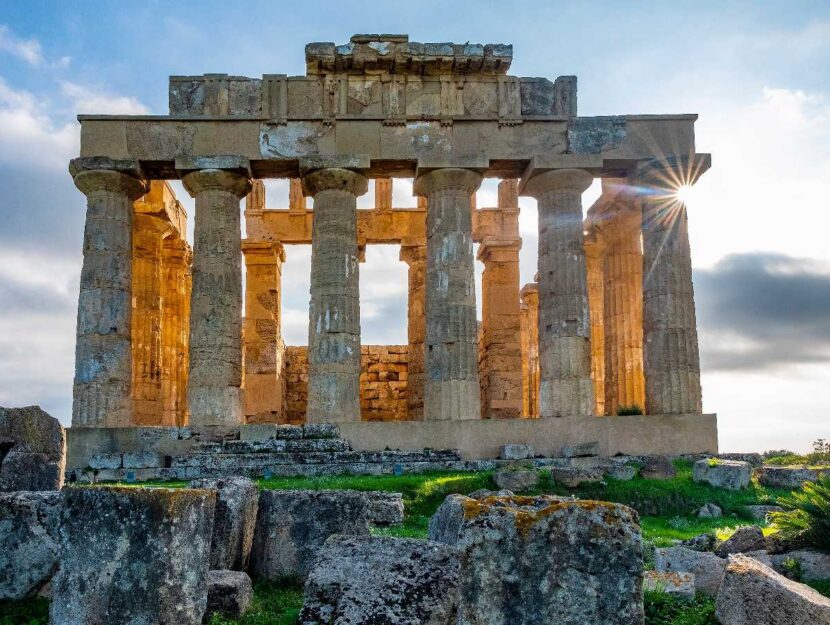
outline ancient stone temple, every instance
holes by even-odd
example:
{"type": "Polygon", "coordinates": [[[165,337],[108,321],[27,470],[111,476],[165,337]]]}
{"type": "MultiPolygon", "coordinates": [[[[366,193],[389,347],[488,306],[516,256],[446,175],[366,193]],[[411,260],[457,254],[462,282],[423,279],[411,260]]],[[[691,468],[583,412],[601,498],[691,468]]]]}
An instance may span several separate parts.
{"type": "Polygon", "coordinates": [[[81,116],[81,155],[69,165],[77,187],[88,199],[78,319],[71,448],[149,435],[147,428],[242,428],[249,423],[336,424],[355,449],[460,449],[470,457],[489,457],[502,444],[533,441],[543,453],[554,454],[566,444],[595,441],[608,453],[691,452],[717,450],[716,417],[702,414],[699,361],[686,209],[677,196],[679,186],[692,184],[710,167],[709,155],[695,153],[694,114],[579,117],[576,77],[530,78],[509,76],[513,46],[410,42],[406,35],[355,35],[348,44],[314,43],[305,46],[306,76],[266,75],[256,78],[215,74],[170,77],[168,116],[81,116]],[[383,346],[361,344],[359,286],[366,245],[396,244],[409,269],[408,344],[383,346]],[[308,347],[285,346],[281,331],[282,263],[297,245],[312,246],[308,347]],[[535,198],[540,215],[537,283],[520,284],[519,196],[535,198]],[[166,181],[178,178],[195,201],[193,249],[185,242],[186,215],[166,181]],[[269,206],[262,179],[290,178],[288,206],[269,206]],[[394,179],[413,178],[417,208],[393,206],[394,179]],[[499,179],[497,206],[476,206],[475,193],[484,178],[499,179]],[[582,194],[599,177],[603,195],[584,215],[582,194]],[[355,208],[371,184],[376,192],[373,209],[355,208]],[[474,262],[484,263],[482,293],[475,293],[474,262]]]}

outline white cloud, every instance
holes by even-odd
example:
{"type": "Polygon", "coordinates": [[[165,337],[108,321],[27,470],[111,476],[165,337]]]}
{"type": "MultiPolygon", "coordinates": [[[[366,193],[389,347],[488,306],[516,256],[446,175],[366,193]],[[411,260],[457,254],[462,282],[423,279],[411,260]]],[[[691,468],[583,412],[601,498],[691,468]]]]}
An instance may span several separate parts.
{"type": "Polygon", "coordinates": [[[79,114],[108,114],[141,115],[149,112],[148,108],[135,98],[131,97],[114,95],[67,81],[61,81],[61,92],[71,103],[72,110],[79,114]]]}
{"type": "Polygon", "coordinates": [[[30,65],[35,66],[39,66],[44,63],[44,59],[41,46],[38,40],[34,38],[28,39],[24,39],[18,38],[6,25],[0,25],[0,49],[9,53],[21,59],[30,65]]]}

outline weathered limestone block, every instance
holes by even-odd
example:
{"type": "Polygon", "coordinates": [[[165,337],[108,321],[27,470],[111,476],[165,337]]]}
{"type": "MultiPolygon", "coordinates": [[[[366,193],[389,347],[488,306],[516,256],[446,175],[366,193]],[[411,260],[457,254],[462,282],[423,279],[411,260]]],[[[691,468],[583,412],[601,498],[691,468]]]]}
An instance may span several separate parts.
{"type": "Polygon", "coordinates": [[[821,476],[829,472],[824,470],[801,467],[789,467],[763,466],[757,473],[759,483],[765,486],[794,489],[800,489],[806,481],[815,482],[821,476]]]}
{"type": "Polygon", "coordinates": [[[669,458],[665,456],[648,456],[643,459],[643,465],[640,470],[640,475],[645,479],[660,479],[658,480],[673,479],[678,474],[675,466],[669,458]]]}
{"type": "Polygon", "coordinates": [[[774,554],[770,556],[773,567],[780,573],[785,574],[784,566],[787,561],[793,560],[798,563],[801,579],[806,580],[823,580],[830,579],[830,554],[810,549],[800,549],[780,554],[774,554]]]}
{"type": "Polygon", "coordinates": [[[540,477],[536,471],[526,470],[508,470],[497,471],[493,476],[493,481],[499,489],[505,489],[514,492],[519,492],[529,490],[538,485],[540,477]]]}
{"type": "Polygon", "coordinates": [[[358,256],[356,198],[366,193],[368,186],[366,178],[357,172],[337,167],[330,167],[307,173],[303,179],[304,190],[314,198],[312,245],[311,298],[309,310],[308,388],[307,423],[360,421],[360,355],[359,265],[358,256]]]}
{"type": "Polygon", "coordinates": [[[459,576],[458,557],[455,549],[444,544],[407,538],[334,536],[327,540],[305,586],[305,602],[299,618],[300,625],[372,625],[382,623],[401,625],[455,625],[459,576]]]}
{"type": "Polygon", "coordinates": [[[732,490],[740,490],[749,486],[752,470],[751,466],[747,462],[717,459],[713,461],[709,459],[702,459],[695,462],[693,469],[693,477],[695,482],[704,482],[716,487],[732,490]]]}
{"type": "Polygon", "coordinates": [[[191,426],[242,424],[244,414],[241,389],[242,377],[241,325],[242,289],[240,200],[251,190],[247,160],[227,157],[228,162],[180,163],[180,168],[188,172],[182,178],[183,185],[196,200],[192,278],[188,402],[191,426]]]}
{"type": "Polygon", "coordinates": [[[717,457],[723,460],[731,460],[747,462],[753,469],[760,468],[763,464],[763,456],[758,453],[742,453],[739,452],[735,453],[720,453],[717,457]]]}
{"type": "Polygon", "coordinates": [[[219,614],[228,619],[237,619],[247,612],[253,597],[253,589],[250,577],[245,572],[230,570],[210,570],[207,576],[207,606],[204,619],[210,618],[214,614],[219,614]]]}
{"type": "Polygon", "coordinates": [[[592,457],[599,455],[599,443],[596,441],[592,441],[588,442],[569,445],[563,447],[561,455],[565,458],[592,457]]]}
{"type": "Polygon", "coordinates": [[[58,564],[59,550],[59,533],[61,498],[58,492],[16,492],[0,494],[0,600],[17,600],[37,593],[49,580],[58,564]]]}
{"type": "Polygon", "coordinates": [[[731,554],[752,552],[764,550],[765,546],[765,538],[760,527],[753,525],[748,525],[737,529],[730,537],[719,544],[715,550],[715,554],[723,558],[731,554]]]}
{"type": "Polygon", "coordinates": [[[622,505],[592,501],[553,501],[549,498],[495,497],[477,500],[461,496],[449,496],[430,521],[430,539],[456,546],[460,552],[460,594],[458,623],[469,624],[480,623],[514,625],[553,623],[572,624],[639,624],[643,623],[642,568],[642,543],[637,512],[622,505]]]}
{"type": "Polygon", "coordinates": [[[211,545],[210,564],[211,569],[240,571],[247,570],[256,523],[259,493],[256,483],[249,479],[239,476],[216,479],[199,479],[190,482],[190,488],[216,490],[216,504],[211,545]]]}
{"type": "Polygon", "coordinates": [[[369,500],[369,519],[372,524],[378,526],[385,526],[396,525],[402,523],[404,519],[405,509],[403,498],[401,493],[394,493],[378,491],[365,493],[369,500]]]}
{"type": "Polygon", "coordinates": [[[663,592],[669,595],[685,599],[693,599],[695,595],[695,588],[694,577],[693,573],[676,572],[644,571],[643,576],[643,591],[658,591],[663,592]]]}
{"type": "Polygon", "coordinates": [[[532,446],[523,444],[508,444],[501,447],[500,458],[506,460],[521,460],[533,458],[535,454],[532,446]]]}
{"type": "Polygon", "coordinates": [[[522,193],[537,198],[539,209],[539,312],[540,417],[592,415],[596,406],[592,378],[591,330],[588,299],[586,259],[584,248],[583,219],[581,195],[591,185],[592,177],[588,172],[580,170],[544,170],[524,182],[522,193]]]}
{"type": "Polygon", "coordinates": [[[201,624],[207,601],[207,578],[216,495],[210,491],[181,489],[93,488],[74,488],[63,492],[60,566],[53,579],[50,621],[56,625],[87,625],[92,623],[173,623],[184,625],[201,624]]]}
{"type": "Polygon", "coordinates": [[[712,597],[717,596],[727,564],[726,560],[710,552],[697,551],[683,547],[655,548],[655,570],[663,572],[693,573],[696,590],[712,597]]]}
{"type": "Polygon", "coordinates": [[[426,296],[425,306],[426,316],[424,410],[424,420],[470,419],[479,418],[481,409],[480,398],[472,225],[470,198],[480,185],[482,176],[468,169],[446,168],[437,169],[419,176],[415,179],[414,194],[427,197],[426,296]]]}
{"type": "Polygon", "coordinates": [[[743,555],[731,556],[716,601],[716,617],[721,625],[813,625],[830,623],[830,600],[808,586],[789,580],[758,561],[743,555]]]}
{"type": "Polygon", "coordinates": [[[121,466],[126,469],[157,468],[161,468],[165,466],[165,457],[157,453],[143,451],[141,452],[125,452],[121,458],[121,466]]]}
{"type": "Polygon", "coordinates": [[[773,505],[748,505],[743,508],[751,518],[757,520],[767,520],[771,512],[780,512],[784,510],[781,506],[773,505]]]}
{"type": "Polygon", "coordinates": [[[699,518],[720,518],[722,515],[722,509],[714,503],[706,503],[697,510],[694,514],[699,518]]]}
{"type": "Polygon", "coordinates": [[[569,466],[567,467],[552,467],[550,470],[551,479],[564,485],[570,488],[575,488],[584,483],[601,481],[603,476],[603,469],[599,467],[577,467],[569,466]]]}
{"type": "Polygon", "coordinates": [[[36,405],[22,408],[0,408],[0,491],[33,491],[58,490],[63,486],[65,463],[65,433],[59,422],[36,405]]]}
{"type": "Polygon", "coordinates": [[[332,534],[369,535],[369,502],[365,494],[354,491],[287,491],[265,490],[260,493],[259,507],[251,557],[251,570],[255,576],[270,579],[307,576],[323,544],[332,534]]]}
{"type": "Polygon", "coordinates": [[[90,457],[89,462],[89,467],[96,470],[117,469],[122,468],[123,458],[123,454],[117,453],[99,453],[90,457]]]}

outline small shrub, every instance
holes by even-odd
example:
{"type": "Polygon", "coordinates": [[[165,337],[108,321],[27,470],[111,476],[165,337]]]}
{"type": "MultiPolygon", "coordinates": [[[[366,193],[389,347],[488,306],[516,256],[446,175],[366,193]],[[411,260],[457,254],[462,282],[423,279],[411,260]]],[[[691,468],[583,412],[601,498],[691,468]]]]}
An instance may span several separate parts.
{"type": "Polygon", "coordinates": [[[782,566],[785,576],[795,581],[801,581],[802,577],[802,570],[800,561],[790,556],[783,561],[782,566]]]}
{"type": "Polygon", "coordinates": [[[624,406],[618,406],[616,413],[619,416],[624,416],[643,415],[644,413],[643,409],[637,405],[628,405],[624,406]]]}
{"type": "Polygon", "coordinates": [[[806,482],[801,490],[779,498],[779,505],[785,508],[784,512],[771,513],[771,519],[785,539],[798,539],[807,545],[830,552],[830,476],[821,476],[816,483],[806,482]]]}
{"type": "Polygon", "coordinates": [[[709,467],[715,467],[721,464],[721,460],[717,458],[709,458],[707,462],[709,467]]]}

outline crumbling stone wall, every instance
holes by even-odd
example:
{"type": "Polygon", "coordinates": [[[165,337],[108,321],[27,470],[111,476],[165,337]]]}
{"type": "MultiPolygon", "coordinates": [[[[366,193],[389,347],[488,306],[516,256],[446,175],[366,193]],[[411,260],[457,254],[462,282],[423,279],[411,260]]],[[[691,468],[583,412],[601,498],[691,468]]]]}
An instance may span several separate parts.
{"type": "MultiPolygon", "coordinates": [[[[392,421],[404,419],[407,415],[408,357],[408,345],[362,345],[361,351],[360,399],[361,407],[361,420],[366,421],[392,421]]],[[[308,394],[308,359],[306,346],[287,346],[285,350],[284,366],[286,423],[304,423],[305,415],[308,394]]]]}

